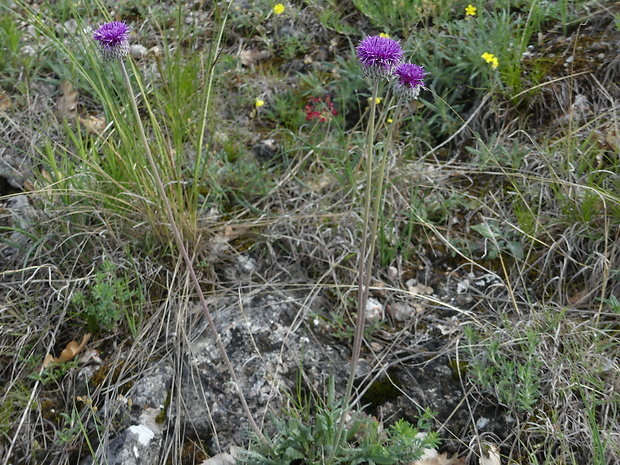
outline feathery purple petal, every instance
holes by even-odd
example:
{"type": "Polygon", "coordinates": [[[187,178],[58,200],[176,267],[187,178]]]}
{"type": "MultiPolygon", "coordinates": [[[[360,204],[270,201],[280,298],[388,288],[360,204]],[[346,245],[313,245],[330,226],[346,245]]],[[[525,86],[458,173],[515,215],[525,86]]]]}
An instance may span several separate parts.
{"type": "Polygon", "coordinates": [[[420,91],[424,86],[424,78],[426,74],[422,66],[410,63],[402,63],[397,66],[394,71],[394,75],[396,78],[394,85],[395,92],[398,96],[409,100],[413,99],[417,99],[420,91]]]}
{"type": "Polygon", "coordinates": [[[127,55],[130,51],[129,40],[129,28],[124,22],[114,21],[102,25],[94,32],[92,37],[98,44],[103,56],[104,60],[108,61],[121,58],[127,55]]]}
{"type": "Polygon", "coordinates": [[[365,75],[373,79],[377,79],[385,77],[389,75],[397,64],[402,60],[403,52],[398,42],[386,37],[376,36],[369,36],[362,40],[356,49],[356,54],[363,67],[365,75]]]}

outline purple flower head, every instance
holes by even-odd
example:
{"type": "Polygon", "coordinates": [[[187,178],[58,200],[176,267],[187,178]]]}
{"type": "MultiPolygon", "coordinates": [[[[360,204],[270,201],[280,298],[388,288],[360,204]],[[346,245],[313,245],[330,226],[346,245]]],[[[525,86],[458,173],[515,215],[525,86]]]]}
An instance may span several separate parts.
{"type": "Polygon", "coordinates": [[[420,91],[424,86],[424,78],[426,74],[422,66],[410,63],[402,63],[395,68],[394,73],[396,80],[394,84],[395,93],[401,98],[408,100],[417,99],[420,91]]]}
{"type": "Polygon", "coordinates": [[[123,22],[115,21],[101,25],[93,34],[93,39],[97,42],[103,56],[104,60],[109,61],[121,58],[127,55],[130,51],[129,40],[129,27],[123,22]]]}
{"type": "Polygon", "coordinates": [[[395,66],[402,60],[403,52],[398,42],[386,37],[376,36],[369,36],[362,40],[356,49],[356,53],[359,60],[363,67],[365,75],[373,79],[379,79],[390,75],[395,66]]]}

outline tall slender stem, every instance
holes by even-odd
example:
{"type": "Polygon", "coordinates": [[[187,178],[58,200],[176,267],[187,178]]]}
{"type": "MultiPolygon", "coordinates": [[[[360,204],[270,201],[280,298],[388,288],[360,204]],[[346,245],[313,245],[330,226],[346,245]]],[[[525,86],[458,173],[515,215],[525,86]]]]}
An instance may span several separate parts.
{"type": "Polygon", "coordinates": [[[269,442],[258,427],[254,420],[244,395],[240,387],[237,376],[216,328],[212,318],[190,257],[185,246],[180,232],[175,220],[171,204],[166,194],[164,185],[159,174],[155,161],[152,155],[148,141],[140,117],[139,112],[129,76],[123,60],[119,60],[126,87],[130,97],[130,101],[136,120],[142,142],[144,146],[156,187],[162,200],[166,215],[175,239],[190,275],[191,280],[197,293],[205,315],[233,382],[235,385],[244,411],[252,428],[257,436],[265,445],[269,446],[269,442]]]}
{"type": "MultiPolygon", "coordinates": [[[[369,285],[373,259],[373,251],[367,257],[368,239],[368,232],[371,210],[372,188],[372,174],[374,139],[376,106],[379,81],[375,80],[373,86],[368,127],[368,134],[366,160],[366,177],[362,233],[358,271],[358,302],[350,369],[343,402],[343,411],[339,421],[332,449],[326,463],[330,465],[339,447],[348,412],[353,407],[349,405],[351,397],[364,334],[365,319],[369,285]]],[[[370,239],[372,244],[374,240],[372,233],[370,239]]]]}
{"type": "MultiPolygon", "coordinates": [[[[371,212],[372,188],[372,180],[375,126],[375,119],[379,81],[375,80],[373,86],[368,127],[368,138],[367,145],[365,198],[363,214],[363,221],[362,240],[360,254],[360,264],[358,272],[358,309],[355,328],[351,365],[345,398],[345,406],[349,404],[355,377],[355,373],[359,359],[364,333],[366,310],[370,279],[372,273],[373,253],[368,254],[368,230],[371,212]]],[[[374,242],[374,236],[370,235],[371,249],[374,242]]]]}
{"type": "MultiPolygon", "coordinates": [[[[394,123],[391,124],[386,141],[383,147],[383,154],[377,179],[376,191],[373,215],[370,235],[371,239],[369,254],[368,265],[371,269],[373,263],[379,217],[379,212],[383,197],[383,187],[385,175],[385,169],[388,157],[391,149],[391,145],[396,123],[399,119],[397,116],[399,111],[402,107],[399,105],[396,109],[397,114],[393,119],[394,123]]],[[[364,289],[364,302],[367,302],[369,293],[371,276],[371,271],[365,274],[364,289]]]]}

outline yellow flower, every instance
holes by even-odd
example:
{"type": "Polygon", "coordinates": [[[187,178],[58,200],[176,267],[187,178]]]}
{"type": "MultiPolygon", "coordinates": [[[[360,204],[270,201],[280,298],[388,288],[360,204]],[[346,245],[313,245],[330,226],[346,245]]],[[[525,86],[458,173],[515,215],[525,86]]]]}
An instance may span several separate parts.
{"type": "Polygon", "coordinates": [[[261,107],[266,103],[261,99],[257,98],[255,101],[255,107],[257,108],[261,107]]]}
{"type": "MultiPolygon", "coordinates": [[[[383,98],[377,97],[375,100],[375,102],[377,105],[381,103],[382,99],[383,98]]],[[[370,104],[372,102],[372,98],[369,97],[368,100],[370,104]]]]}
{"type": "Polygon", "coordinates": [[[380,33],[379,36],[383,38],[390,38],[389,34],[384,33],[380,33]]]}
{"type": "Polygon", "coordinates": [[[481,55],[481,56],[487,63],[491,64],[492,69],[496,69],[499,65],[497,57],[496,57],[492,54],[486,52],[481,55]]]}
{"type": "Polygon", "coordinates": [[[275,5],[274,5],[273,9],[274,13],[278,15],[283,13],[285,11],[285,7],[283,4],[279,3],[275,5]]]}
{"type": "Polygon", "coordinates": [[[475,16],[477,8],[470,4],[465,8],[466,16],[475,16]]]}
{"type": "Polygon", "coordinates": [[[391,124],[393,122],[392,118],[388,118],[387,121],[387,123],[391,124]]]}

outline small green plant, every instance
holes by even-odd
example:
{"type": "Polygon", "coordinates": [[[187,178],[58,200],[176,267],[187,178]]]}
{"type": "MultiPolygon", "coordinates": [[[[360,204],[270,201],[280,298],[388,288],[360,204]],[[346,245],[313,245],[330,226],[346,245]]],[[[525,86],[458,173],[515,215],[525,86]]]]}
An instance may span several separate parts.
{"type": "Polygon", "coordinates": [[[3,393],[2,400],[0,403],[0,436],[4,437],[8,437],[15,424],[15,419],[18,415],[29,403],[30,387],[29,383],[25,383],[19,380],[11,390],[3,393]]]}
{"type": "MultiPolygon", "coordinates": [[[[620,301],[617,297],[612,295],[609,299],[605,299],[604,302],[605,303],[610,306],[611,310],[616,314],[620,314],[620,301]]],[[[617,272],[614,274],[618,274],[617,272]]]]}
{"type": "Polygon", "coordinates": [[[475,157],[475,161],[480,163],[481,167],[494,167],[507,168],[515,170],[520,169],[524,158],[527,155],[528,151],[516,138],[513,142],[512,147],[506,147],[503,142],[499,142],[498,134],[493,134],[485,144],[479,148],[469,147],[465,148],[475,157]]]}
{"type": "Polygon", "coordinates": [[[439,441],[435,433],[424,434],[420,431],[427,429],[430,413],[426,412],[415,427],[403,418],[384,431],[377,420],[363,413],[343,408],[342,402],[337,402],[331,389],[326,402],[315,405],[315,414],[311,414],[310,406],[306,404],[298,405],[281,416],[271,416],[276,432],[269,448],[257,441],[255,445],[241,452],[241,461],[250,465],[289,465],[293,463],[301,463],[307,465],[324,465],[326,457],[332,456],[334,464],[356,465],[360,464],[379,465],[387,465],[412,462],[420,458],[425,449],[435,447],[439,441]],[[348,413],[345,433],[339,436],[337,432],[340,417],[348,413]]]}
{"type": "Polygon", "coordinates": [[[357,27],[348,23],[346,19],[347,14],[338,0],[306,0],[306,2],[311,9],[325,28],[332,30],[344,35],[349,36],[356,34],[359,32],[357,27]]]}
{"type": "MultiPolygon", "coordinates": [[[[329,318],[310,313],[309,316],[311,320],[315,320],[321,319],[329,329],[330,334],[337,339],[343,340],[350,343],[354,340],[355,328],[347,318],[341,313],[329,314],[329,318]]],[[[364,338],[367,339],[371,336],[373,332],[385,326],[384,321],[377,319],[373,319],[364,327],[364,338]]]]}
{"type": "Polygon", "coordinates": [[[502,252],[507,251],[517,259],[523,259],[524,253],[521,243],[518,241],[514,231],[508,231],[504,228],[501,228],[495,221],[486,221],[476,225],[472,225],[471,229],[481,234],[484,238],[484,245],[482,259],[489,260],[495,260],[502,252]]]}
{"type": "Polygon", "coordinates": [[[18,58],[21,45],[21,39],[22,33],[16,23],[15,18],[9,15],[0,18],[0,39],[4,45],[5,48],[3,53],[0,57],[0,73],[5,73],[11,70],[16,65],[12,62],[18,58]]]}
{"type": "Polygon", "coordinates": [[[392,209],[387,202],[381,214],[382,225],[379,229],[378,246],[382,266],[387,266],[393,263],[394,259],[399,255],[408,260],[415,254],[419,247],[417,239],[426,226],[431,225],[443,226],[449,220],[454,211],[469,211],[479,207],[479,200],[469,198],[456,189],[438,190],[422,186],[417,183],[412,183],[409,195],[409,206],[406,217],[403,217],[401,209],[392,209]]]}
{"type": "Polygon", "coordinates": [[[454,0],[445,0],[442,2],[431,2],[424,0],[406,0],[386,2],[380,2],[369,0],[353,0],[353,3],[363,15],[369,18],[371,22],[377,26],[383,26],[388,25],[400,32],[404,32],[413,29],[421,24],[427,27],[430,22],[430,18],[437,19],[435,18],[447,19],[448,16],[458,2],[454,0]]]}
{"type": "Polygon", "coordinates": [[[67,373],[78,367],[78,361],[74,359],[66,362],[53,363],[40,373],[39,374],[40,360],[33,360],[32,365],[36,367],[37,371],[35,371],[28,376],[31,380],[39,381],[44,385],[57,383],[65,377],[67,373]]]}
{"type": "Polygon", "coordinates": [[[62,418],[62,423],[61,427],[57,431],[57,442],[60,444],[67,444],[73,442],[77,436],[81,433],[81,429],[79,425],[80,420],[79,418],[79,414],[76,409],[72,409],[70,414],[62,412],[58,415],[62,418]]]}
{"type": "Polygon", "coordinates": [[[465,334],[470,344],[470,360],[468,366],[468,371],[474,383],[491,392],[496,396],[499,402],[521,413],[532,412],[539,399],[540,393],[540,372],[541,364],[537,354],[538,350],[539,338],[535,328],[528,328],[521,340],[511,344],[505,343],[501,337],[497,335],[483,341],[480,334],[467,327],[465,334]]]}
{"type": "Polygon", "coordinates": [[[132,307],[132,303],[137,295],[137,291],[129,289],[129,279],[125,276],[117,276],[117,266],[110,260],[104,260],[94,277],[94,283],[87,292],[81,291],[74,294],[72,303],[80,308],[91,331],[111,330],[121,320],[126,310],[132,307]]]}

